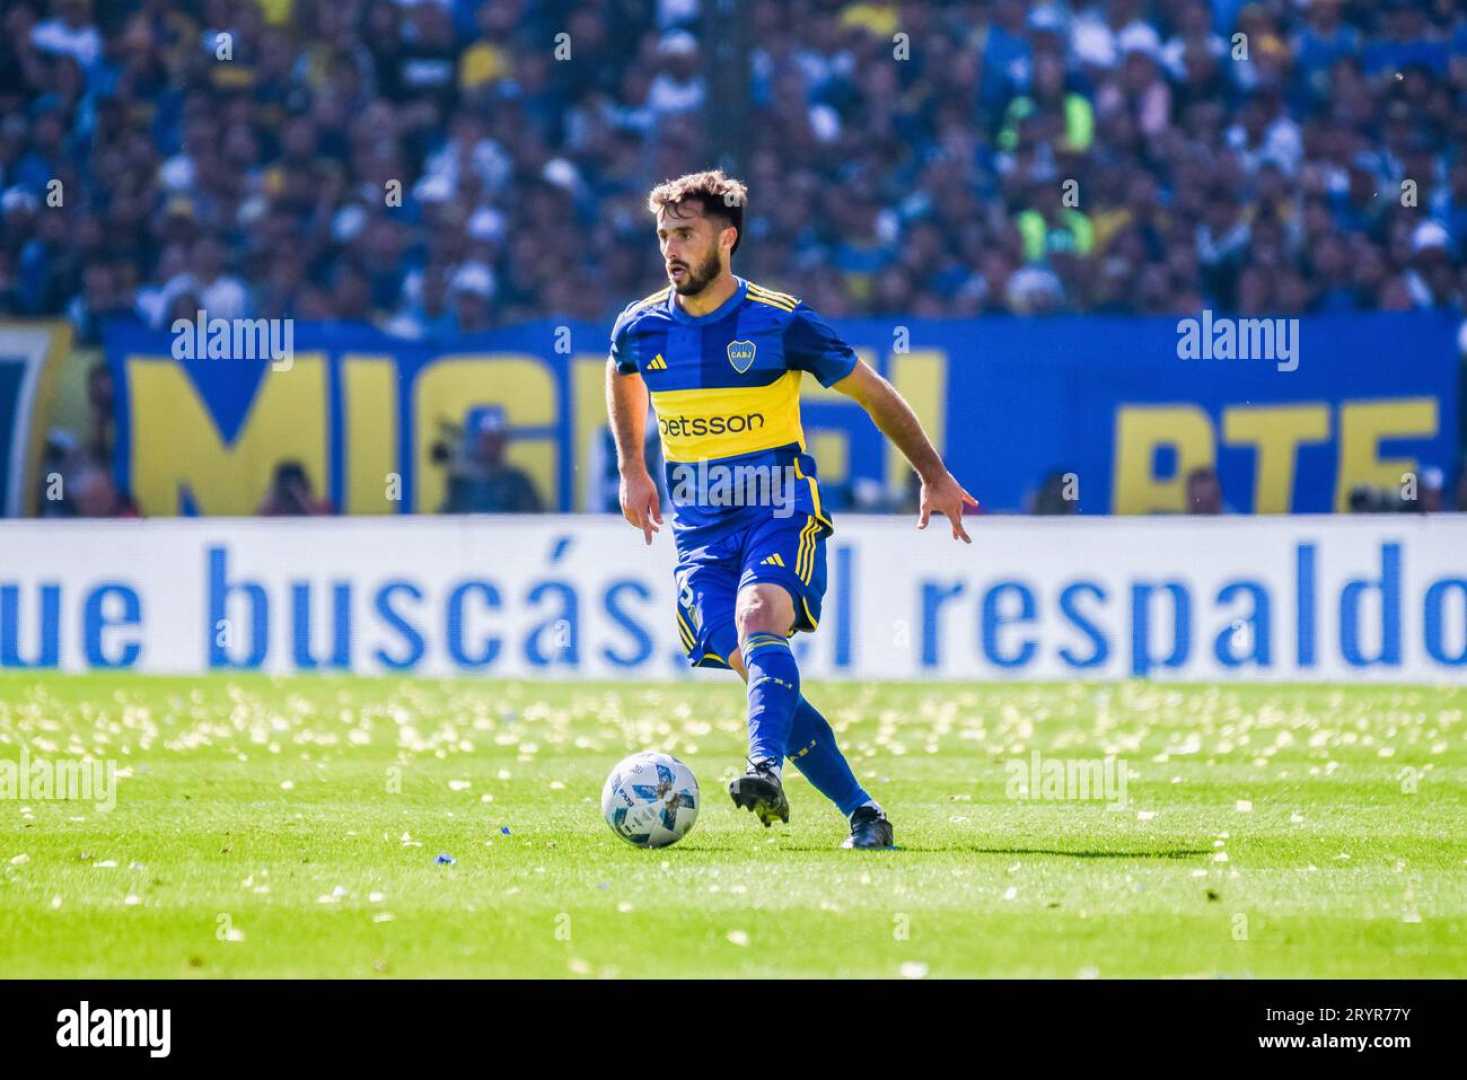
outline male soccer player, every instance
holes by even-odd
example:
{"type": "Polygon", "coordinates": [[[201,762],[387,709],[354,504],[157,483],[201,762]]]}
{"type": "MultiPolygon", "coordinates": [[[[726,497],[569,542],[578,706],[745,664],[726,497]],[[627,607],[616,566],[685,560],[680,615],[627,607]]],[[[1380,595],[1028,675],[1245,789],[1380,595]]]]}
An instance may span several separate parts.
{"type": "Polygon", "coordinates": [[[648,197],[670,286],[626,308],[613,325],[606,398],[617,449],[622,513],[650,542],[662,523],[659,489],[646,468],[643,450],[649,395],[661,436],[673,514],[680,637],[693,666],[734,669],[748,684],[748,771],[729,785],[734,804],[752,811],[767,828],[775,817],[790,820],[780,775],[787,756],[850,820],[846,848],[892,847],[894,830],[881,806],[859,784],[822,715],[802,696],[800,674],[788,640],[797,631],[816,630],[826,581],[825,544],[834,527],[822,505],[814,460],[806,452],[798,398],[803,372],[856,400],[907,458],[923,481],[918,528],[925,528],[934,510],[950,518],[953,537],[971,543],[962,523],[963,507],[978,505],[947,470],[906,401],[801,301],[733,275],[730,262],[742,239],[746,185],[717,171],[690,174],[656,187],[648,197]]]}

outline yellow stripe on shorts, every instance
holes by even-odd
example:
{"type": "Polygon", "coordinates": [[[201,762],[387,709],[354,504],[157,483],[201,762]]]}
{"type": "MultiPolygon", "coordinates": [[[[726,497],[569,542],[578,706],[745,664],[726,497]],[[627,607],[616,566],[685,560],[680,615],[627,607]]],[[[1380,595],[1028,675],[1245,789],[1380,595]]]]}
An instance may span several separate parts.
{"type": "Polygon", "coordinates": [[[802,530],[796,565],[797,576],[808,585],[813,572],[813,565],[816,538],[818,534],[819,524],[815,516],[807,516],[807,524],[802,530]]]}

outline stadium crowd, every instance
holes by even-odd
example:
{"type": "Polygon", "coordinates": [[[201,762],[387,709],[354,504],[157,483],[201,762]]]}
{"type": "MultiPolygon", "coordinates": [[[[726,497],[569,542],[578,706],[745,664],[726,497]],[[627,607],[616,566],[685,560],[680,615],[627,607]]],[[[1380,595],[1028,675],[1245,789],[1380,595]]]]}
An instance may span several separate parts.
{"type": "MultiPolygon", "coordinates": [[[[799,294],[828,316],[1081,312],[1183,314],[1205,307],[1247,315],[1467,305],[1467,17],[1457,0],[1072,0],[1068,3],[751,0],[739,5],[752,45],[741,169],[752,191],[739,272],[799,294]]],[[[706,122],[714,57],[699,0],[6,0],[0,37],[0,315],[66,315],[82,342],[96,343],[104,318],[131,315],[159,327],[204,308],[212,316],[366,321],[407,337],[478,330],[551,314],[609,321],[662,278],[644,199],[651,184],[716,159],[724,135],[706,122]]]]}
{"type": "MultiPolygon", "coordinates": [[[[1249,313],[1463,304],[1467,267],[1467,16],[1453,0],[1323,0],[904,4],[749,1],[753,48],[748,124],[751,206],[743,270],[776,285],[795,282],[828,314],[964,315],[988,310],[1194,312],[1203,304],[1249,313]]],[[[698,0],[118,0],[10,0],[0,38],[1,313],[69,314],[86,336],[106,314],[131,311],[157,324],[175,311],[371,320],[408,334],[475,329],[550,313],[606,319],[660,278],[643,199],[650,184],[717,155],[703,116],[709,67],[698,0]],[[64,213],[48,213],[51,180],[61,180],[64,213]]]]}

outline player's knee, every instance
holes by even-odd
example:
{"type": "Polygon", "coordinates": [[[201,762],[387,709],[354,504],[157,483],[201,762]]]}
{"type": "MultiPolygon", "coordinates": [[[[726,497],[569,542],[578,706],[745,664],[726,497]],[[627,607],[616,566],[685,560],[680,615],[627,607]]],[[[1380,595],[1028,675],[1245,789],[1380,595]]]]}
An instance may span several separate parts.
{"type": "Polygon", "coordinates": [[[792,624],[793,614],[788,604],[781,604],[764,589],[749,589],[740,594],[736,608],[735,617],[736,626],[741,640],[754,633],[767,633],[786,634],[792,624]]]}

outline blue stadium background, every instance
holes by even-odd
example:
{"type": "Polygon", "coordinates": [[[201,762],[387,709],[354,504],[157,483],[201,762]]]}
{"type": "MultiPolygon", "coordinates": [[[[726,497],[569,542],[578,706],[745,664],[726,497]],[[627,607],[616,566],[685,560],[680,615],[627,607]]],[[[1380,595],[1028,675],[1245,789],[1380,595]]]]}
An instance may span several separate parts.
{"type": "MultiPolygon", "coordinates": [[[[27,512],[60,515],[495,509],[491,470],[525,469],[542,508],[605,507],[570,369],[598,350],[615,311],[660,283],[644,196],[662,178],[717,163],[748,179],[752,197],[738,272],[806,299],[888,366],[902,326],[943,368],[911,376],[942,395],[929,412],[965,477],[992,509],[1069,512],[1467,508],[1456,331],[1467,295],[1467,17],[1452,0],[870,3],[691,0],[117,0],[16,0],[4,6],[0,64],[0,319],[57,326],[71,341],[32,399],[11,379],[8,413],[45,437],[0,440],[26,461],[27,512]],[[185,457],[194,443],[136,424],[125,350],[165,356],[169,325],[202,309],[212,317],[296,320],[298,341],[324,346],[328,383],[357,341],[413,371],[433,355],[527,353],[551,370],[556,410],[547,420],[490,373],[446,405],[435,468],[481,493],[461,503],[369,505],[343,477],[379,465],[349,460],[367,440],[344,441],[340,386],[321,392],[321,463],[251,448],[206,474],[215,490],[143,495],[133,451],[145,439],[155,460],[185,457]],[[1300,370],[1176,357],[1176,322],[1206,310],[1231,317],[1304,319],[1300,370]],[[1287,496],[1259,501],[1258,417],[1235,419],[1251,437],[1227,439],[1228,411],[1264,406],[1323,409],[1303,424],[1287,496]],[[1123,408],[1172,405],[1180,443],[1143,442],[1119,465],[1123,408]],[[1220,488],[1179,486],[1177,471],[1205,466],[1199,417],[1210,425],[1220,488]],[[504,423],[511,439],[493,462],[475,431],[504,423]],[[1074,473],[1079,497],[1055,498],[1074,473]]],[[[810,406],[848,503],[870,511],[909,507],[904,477],[841,412],[816,400],[810,406]]],[[[248,360],[240,374],[199,367],[189,379],[216,444],[259,403],[248,360]]],[[[389,433],[409,495],[427,438],[405,413],[389,433]]]]}

